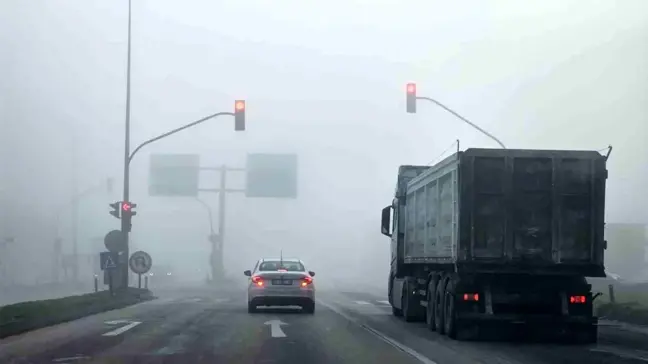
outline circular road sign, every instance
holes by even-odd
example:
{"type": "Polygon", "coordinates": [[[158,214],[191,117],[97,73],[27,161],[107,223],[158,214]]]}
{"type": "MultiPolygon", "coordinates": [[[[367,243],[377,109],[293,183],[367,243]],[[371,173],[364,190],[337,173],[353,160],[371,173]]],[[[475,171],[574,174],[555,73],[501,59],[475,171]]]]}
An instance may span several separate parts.
{"type": "Polygon", "coordinates": [[[104,244],[107,250],[114,253],[125,250],[126,246],[126,239],[124,234],[119,230],[113,230],[108,232],[104,238],[104,244]]]}
{"type": "Polygon", "coordinates": [[[142,251],[137,251],[131,255],[129,261],[129,265],[132,271],[137,274],[143,274],[148,272],[151,268],[152,264],[152,260],[151,256],[147,253],[142,251]]]}

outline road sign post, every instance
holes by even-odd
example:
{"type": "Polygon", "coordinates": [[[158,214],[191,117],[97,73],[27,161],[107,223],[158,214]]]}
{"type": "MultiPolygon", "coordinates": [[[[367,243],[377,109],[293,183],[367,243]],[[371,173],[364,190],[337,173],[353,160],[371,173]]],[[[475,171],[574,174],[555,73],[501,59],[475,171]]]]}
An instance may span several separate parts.
{"type": "Polygon", "coordinates": [[[108,284],[111,297],[114,292],[113,275],[113,271],[118,268],[119,254],[116,252],[100,252],[100,266],[101,270],[106,272],[108,280],[108,284]]]}
{"type": "Polygon", "coordinates": [[[150,269],[152,265],[152,259],[148,253],[141,251],[137,251],[131,255],[129,261],[129,265],[131,269],[134,273],[138,274],[138,288],[141,288],[141,280],[142,274],[147,273],[150,269]]]}

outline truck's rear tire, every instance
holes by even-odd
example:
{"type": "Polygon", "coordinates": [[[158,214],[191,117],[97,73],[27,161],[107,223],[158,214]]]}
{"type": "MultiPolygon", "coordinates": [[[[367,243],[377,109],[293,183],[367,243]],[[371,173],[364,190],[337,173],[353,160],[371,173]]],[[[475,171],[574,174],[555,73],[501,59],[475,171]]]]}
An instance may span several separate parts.
{"type": "Polygon", "coordinates": [[[449,337],[453,339],[457,339],[456,315],[455,306],[455,291],[454,284],[452,280],[448,280],[448,282],[446,285],[444,297],[444,328],[445,334],[449,337]]]}
{"type": "Polygon", "coordinates": [[[426,324],[427,328],[431,331],[436,331],[435,314],[435,309],[434,311],[435,304],[436,286],[436,282],[433,280],[431,280],[428,285],[427,290],[428,294],[427,296],[426,319],[426,324]]]}
{"type": "Polygon", "coordinates": [[[445,302],[444,298],[445,286],[446,280],[442,278],[438,282],[436,289],[435,296],[435,306],[434,310],[435,316],[435,324],[436,330],[439,334],[443,335],[445,333],[444,314],[444,308],[445,302]]]}
{"type": "Polygon", "coordinates": [[[567,338],[568,343],[576,345],[583,345],[596,344],[598,340],[598,327],[595,325],[580,325],[578,326],[571,327],[566,330],[567,338]]]}

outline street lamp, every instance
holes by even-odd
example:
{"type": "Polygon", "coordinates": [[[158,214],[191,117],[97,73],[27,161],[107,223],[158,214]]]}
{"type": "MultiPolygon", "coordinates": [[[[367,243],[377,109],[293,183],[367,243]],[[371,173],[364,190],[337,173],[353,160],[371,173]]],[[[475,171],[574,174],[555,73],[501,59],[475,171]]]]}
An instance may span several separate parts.
{"type": "Polygon", "coordinates": [[[409,113],[416,113],[416,100],[421,99],[429,101],[439,106],[456,117],[479,131],[496,142],[498,144],[504,149],[506,149],[505,145],[497,138],[483,129],[440,102],[432,98],[428,97],[421,96],[417,96],[416,87],[416,83],[408,83],[406,87],[406,111],[409,113]]]}

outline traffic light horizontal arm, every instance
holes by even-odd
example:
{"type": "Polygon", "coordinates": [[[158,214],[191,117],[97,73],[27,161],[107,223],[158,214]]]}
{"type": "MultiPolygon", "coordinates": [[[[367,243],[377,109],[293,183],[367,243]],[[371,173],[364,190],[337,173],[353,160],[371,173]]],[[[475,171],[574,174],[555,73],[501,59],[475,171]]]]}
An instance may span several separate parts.
{"type": "Polygon", "coordinates": [[[225,168],[218,166],[220,167],[200,167],[199,170],[210,171],[222,171],[224,168],[226,171],[230,171],[245,172],[246,170],[246,168],[226,167],[225,168]]]}
{"type": "Polygon", "coordinates": [[[204,122],[208,120],[216,117],[225,115],[229,115],[233,116],[235,114],[231,112],[221,112],[214,114],[210,115],[178,128],[177,128],[141,143],[138,147],[133,150],[128,159],[128,163],[129,165],[137,152],[142,148],[147,145],[164,138],[204,122]]]}
{"type": "MultiPolygon", "coordinates": [[[[200,192],[214,192],[218,193],[222,191],[221,190],[220,188],[202,188],[197,190],[200,192]]],[[[224,191],[227,193],[243,193],[247,191],[244,189],[225,189],[224,191]]]]}
{"type": "Polygon", "coordinates": [[[437,105],[453,115],[471,126],[484,134],[489,137],[497,143],[504,149],[506,149],[505,145],[498,139],[494,136],[475,124],[470,121],[453,110],[434,99],[427,97],[418,96],[415,98],[426,100],[431,102],[437,105]]]}

